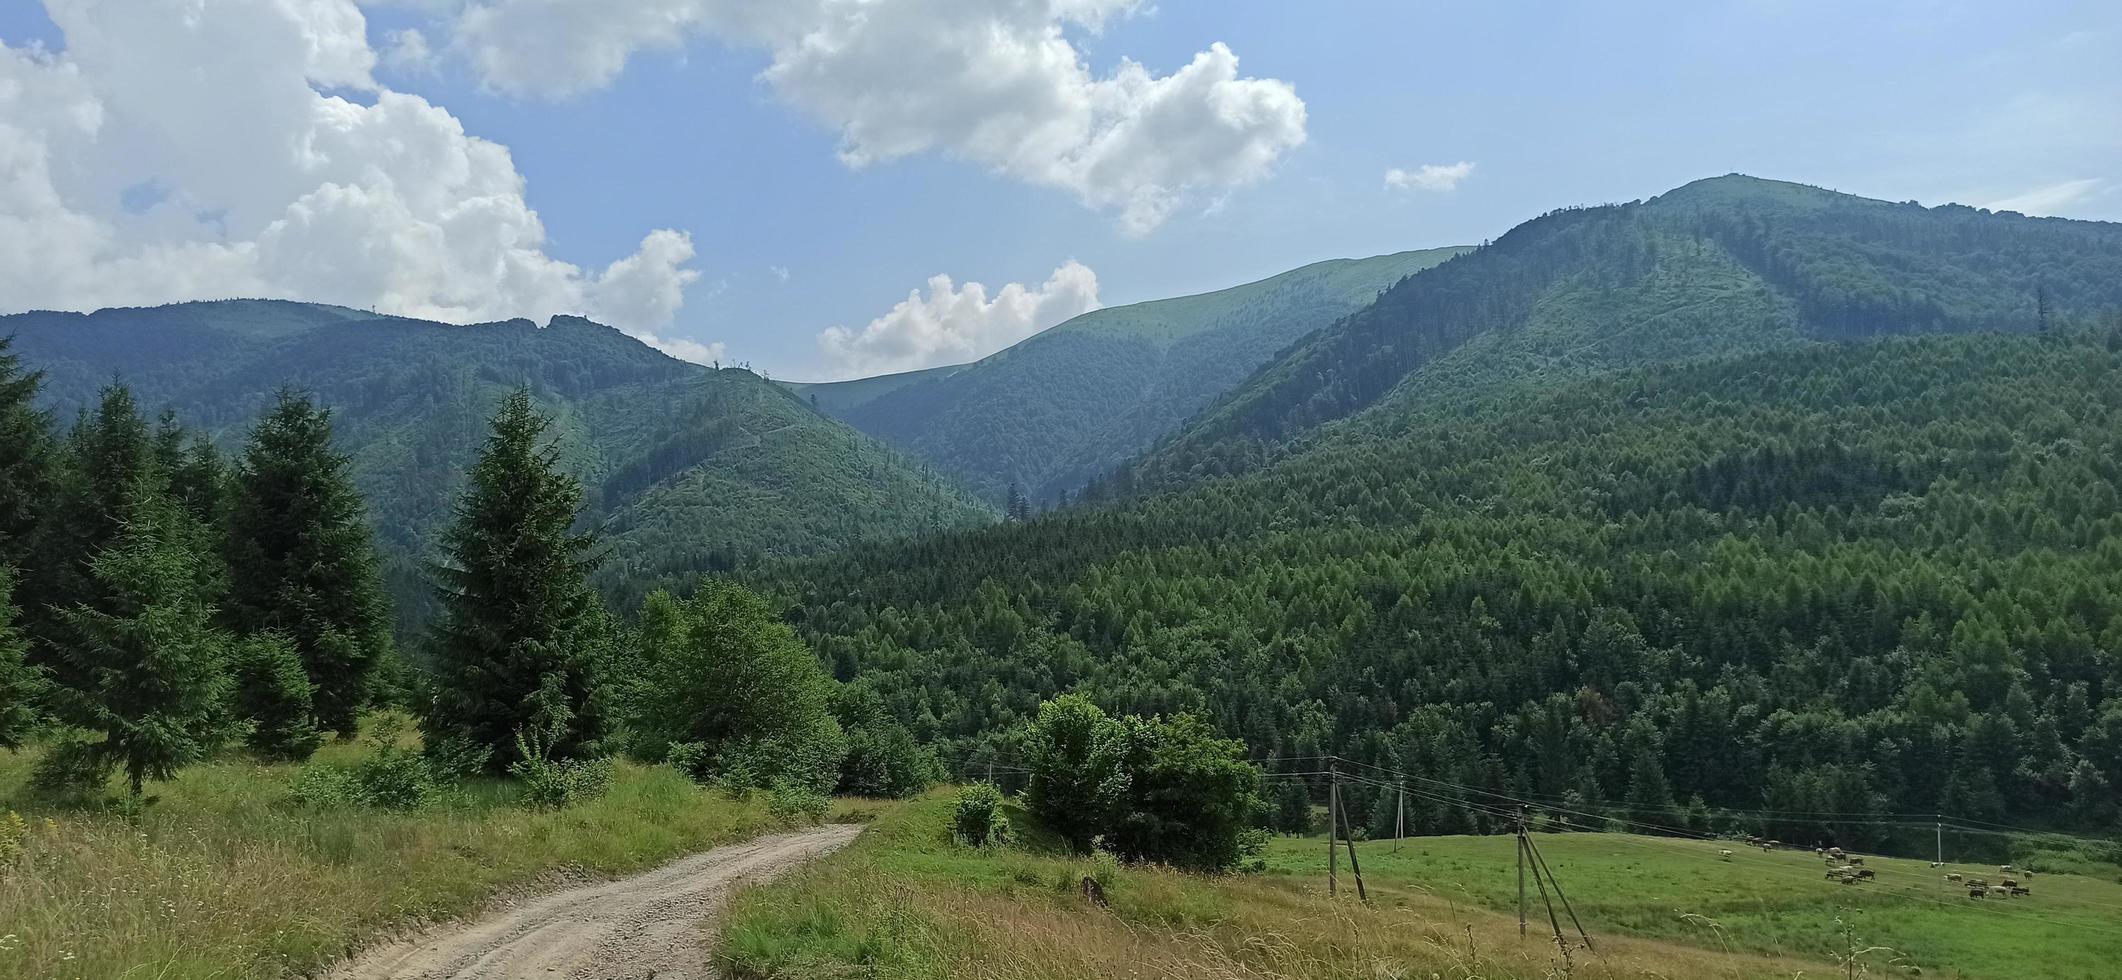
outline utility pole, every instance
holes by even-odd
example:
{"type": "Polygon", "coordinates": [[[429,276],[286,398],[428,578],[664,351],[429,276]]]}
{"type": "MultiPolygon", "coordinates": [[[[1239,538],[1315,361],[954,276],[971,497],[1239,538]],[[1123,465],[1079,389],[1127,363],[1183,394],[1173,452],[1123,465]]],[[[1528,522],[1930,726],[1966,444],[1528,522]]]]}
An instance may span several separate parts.
{"type": "Polygon", "coordinates": [[[1401,780],[1399,786],[1396,819],[1394,853],[1398,852],[1401,840],[1405,837],[1405,781],[1401,780]]]}
{"type": "Polygon", "coordinates": [[[1338,766],[1336,762],[1329,761],[1330,780],[1328,837],[1329,851],[1329,896],[1337,894],[1337,866],[1338,860],[1336,835],[1338,831],[1339,798],[1338,787],[1338,766]]]}
{"type": "Polygon", "coordinates": [[[1355,880],[1360,901],[1367,902],[1367,894],[1360,869],[1360,865],[1351,827],[1344,808],[1340,814],[1342,823],[1343,839],[1347,845],[1353,875],[1355,880]]]}
{"type": "Polygon", "coordinates": [[[1934,814],[1938,821],[1935,825],[1936,833],[1937,861],[1939,866],[1943,866],[1942,835],[1942,814],[1934,814]]]}
{"type": "Polygon", "coordinates": [[[1518,870],[1518,924],[1522,941],[1527,933],[1525,880],[1525,864],[1527,844],[1526,831],[1526,806],[1521,804],[1519,810],[1516,835],[1518,870]]]}

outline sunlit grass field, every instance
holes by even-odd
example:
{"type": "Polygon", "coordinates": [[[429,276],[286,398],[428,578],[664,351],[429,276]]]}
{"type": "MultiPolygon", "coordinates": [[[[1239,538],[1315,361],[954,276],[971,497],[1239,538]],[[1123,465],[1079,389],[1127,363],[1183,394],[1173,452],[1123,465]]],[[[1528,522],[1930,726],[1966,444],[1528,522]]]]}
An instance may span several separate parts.
{"type": "MultiPolygon", "coordinates": [[[[1755,978],[1842,975],[1825,954],[1784,957],[1725,951],[1712,936],[1674,934],[1670,940],[1612,933],[1596,937],[1600,952],[1562,951],[1539,935],[1521,942],[1513,918],[1469,897],[1438,894],[1382,879],[1423,869],[1412,853],[1375,871],[1382,889],[1366,907],[1349,891],[1335,900],[1324,895],[1324,841],[1278,843],[1271,854],[1277,872],[1212,878],[1059,855],[1037,836],[1009,848],[979,852],[951,842],[948,827],[951,796],[943,792],[886,812],[848,849],[806,870],[740,895],[726,921],[721,950],[726,973],[739,978],[997,978],[1001,980],[1085,980],[1108,977],[1383,978],[1543,978],[1575,975],[1620,978],[1755,978]],[[1083,877],[1102,880],[1110,907],[1095,907],[1081,892],[1083,877]]],[[[1832,891],[1822,901],[1832,919],[1832,891]]]]}
{"type": "MultiPolygon", "coordinates": [[[[35,753],[0,754],[0,820],[18,810],[28,833],[18,856],[0,864],[0,978],[219,980],[298,976],[374,937],[475,910],[500,892],[585,875],[612,875],[645,869],[678,855],[769,829],[764,807],[700,789],[672,770],[621,763],[610,795],[566,810],[535,812],[518,805],[515,787],[501,780],[463,783],[430,809],[405,814],[365,808],[308,809],[287,799],[294,768],[232,759],[185,769],[177,780],[149,788],[158,799],[137,820],[106,808],[67,807],[40,802],[24,790],[35,753]]],[[[317,761],[347,765],[372,750],[364,743],[327,745],[317,761]]]]}
{"type": "MultiPolygon", "coordinates": [[[[1926,975],[2032,980],[2089,980],[2122,976],[2122,883],[2083,875],[2041,874],[2025,880],[2030,898],[1969,900],[1965,887],[1945,881],[1947,871],[1998,880],[1996,865],[1952,864],[1935,870],[1922,861],[1867,857],[1878,879],[1847,886],[1825,879],[1823,862],[1809,850],[1765,852],[1738,844],[1612,834],[1539,834],[1535,841],[1595,943],[1619,935],[1659,939],[1708,948],[1790,956],[1831,962],[1867,948],[1860,961],[1875,975],[1897,975],[1914,966],[1926,975]],[[1726,848],[1734,852],[1728,863],[1718,855],[1726,848]]],[[[1515,931],[1517,891],[1516,852],[1512,837],[1418,837],[1359,843],[1359,855],[1374,905],[1450,905],[1507,914],[1515,931]]],[[[1324,838],[1274,840],[1266,855],[1270,875],[1322,888],[1327,860],[1324,838]]],[[[1534,935],[1551,935],[1545,905],[1528,882],[1529,918],[1534,935]]],[[[1341,887],[1354,891],[1345,850],[1340,865],[1341,887]]],[[[1555,908],[1565,930],[1573,932],[1559,901],[1555,908]]]]}

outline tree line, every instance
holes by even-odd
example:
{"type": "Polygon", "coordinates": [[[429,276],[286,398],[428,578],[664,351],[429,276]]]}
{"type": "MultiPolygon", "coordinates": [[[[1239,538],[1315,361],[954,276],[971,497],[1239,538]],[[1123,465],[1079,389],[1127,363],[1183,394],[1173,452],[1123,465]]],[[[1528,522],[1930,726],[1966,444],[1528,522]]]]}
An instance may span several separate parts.
{"type": "Polygon", "coordinates": [[[527,389],[509,394],[494,415],[430,568],[435,621],[412,649],[397,650],[365,504],[333,439],[331,413],[300,392],[282,390],[231,455],[166,412],[152,425],[120,382],[62,432],[35,402],[41,378],[0,340],[0,747],[42,746],[33,781],[42,791],[95,791],[120,774],[132,795],[234,745],[270,762],[306,760],[328,736],[352,737],[368,710],[403,707],[419,721],[426,753],[452,771],[525,774],[622,752],[672,764],[738,792],[761,788],[807,800],[835,791],[904,796],[937,778],[937,764],[864,686],[835,684],[803,643],[758,597],[734,585],[712,584],[685,602],[660,592],[648,596],[636,626],[614,617],[589,582],[606,555],[583,521],[584,489],[566,470],[527,389]]]}

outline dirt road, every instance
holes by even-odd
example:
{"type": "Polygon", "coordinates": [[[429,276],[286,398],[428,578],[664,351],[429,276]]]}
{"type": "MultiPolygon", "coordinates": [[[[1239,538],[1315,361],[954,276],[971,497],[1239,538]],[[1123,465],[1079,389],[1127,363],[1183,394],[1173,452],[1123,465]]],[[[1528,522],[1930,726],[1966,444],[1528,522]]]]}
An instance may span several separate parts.
{"type": "Polygon", "coordinates": [[[830,825],[807,831],[770,836],[701,853],[644,874],[612,882],[575,888],[530,900],[503,913],[372,950],[328,976],[334,980],[521,980],[525,978],[566,978],[570,980],[701,980],[712,976],[704,924],[737,882],[766,879],[843,846],[861,831],[860,825],[830,825]]]}

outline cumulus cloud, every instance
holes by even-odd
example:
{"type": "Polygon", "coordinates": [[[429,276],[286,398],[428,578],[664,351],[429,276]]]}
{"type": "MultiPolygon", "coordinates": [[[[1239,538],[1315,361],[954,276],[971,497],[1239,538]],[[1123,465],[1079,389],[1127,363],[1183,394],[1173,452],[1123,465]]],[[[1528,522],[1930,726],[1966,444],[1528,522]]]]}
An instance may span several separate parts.
{"type": "Polygon", "coordinates": [[[382,55],[381,62],[385,67],[402,74],[430,74],[437,70],[438,57],[431,47],[424,33],[417,29],[407,28],[391,33],[389,42],[382,55]]]}
{"type": "Polygon", "coordinates": [[[987,288],[976,281],[957,286],[949,275],[930,278],[926,297],[917,289],[887,313],[858,330],[835,326],[822,332],[817,340],[837,378],[854,378],[971,361],[1004,348],[1038,332],[1099,307],[1097,279],[1092,269],[1072,260],[1059,267],[1044,284],[1034,289],[1014,282],[1003,286],[990,299],[987,288]]]}
{"type": "Polygon", "coordinates": [[[640,51],[676,48],[699,36],[765,49],[772,58],[761,78],[782,100],[840,133],[840,159],[853,168],[934,150],[1032,184],[1063,189],[1091,207],[1113,212],[1130,233],[1150,232],[1193,195],[1247,185],[1267,175],[1282,155],[1306,141],[1306,107],[1287,82],[1240,76],[1236,54],[1219,42],[1167,76],[1127,59],[1108,75],[1096,76],[1066,34],[1069,29],[1094,31],[1141,6],[1138,0],[632,0],[474,0],[454,21],[453,42],[492,87],[512,93],[557,99],[604,86],[640,51]]]}
{"type": "MultiPolygon", "coordinates": [[[[47,11],[66,38],[63,54],[0,45],[0,293],[8,307],[77,309],[235,296],[295,297],[457,322],[581,312],[647,336],[671,322],[693,277],[691,239],[669,229],[648,234],[639,251],[596,273],[554,258],[544,251],[545,232],[506,147],[467,134],[454,115],[420,97],[390,90],[372,77],[379,61],[354,0],[46,0],[47,11]]],[[[392,57],[413,43],[400,35],[392,57]]]]}
{"type": "Polygon", "coordinates": [[[1477,168],[1474,162],[1462,161],[1449,165],[1425,164],[1412,171],[1399,168],[1388,169],[1384,176],[1385,185],[1390,189],[1441,192],[1451,192],[1477,168]]]}

